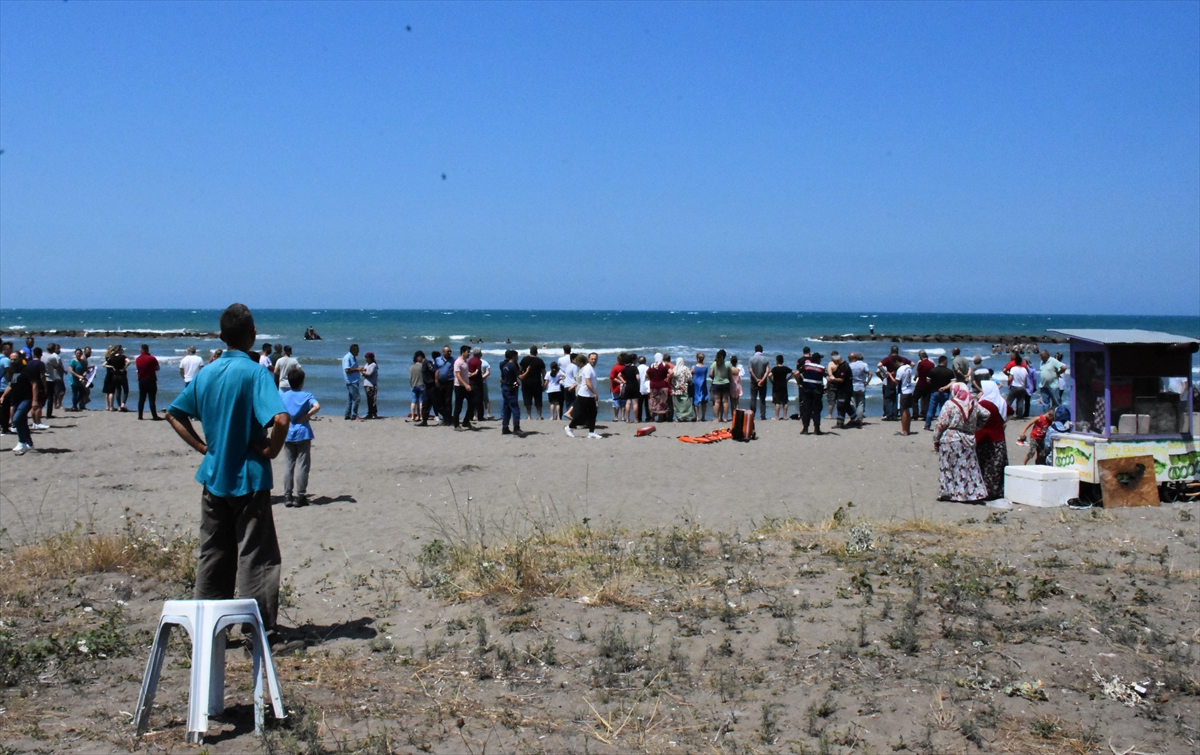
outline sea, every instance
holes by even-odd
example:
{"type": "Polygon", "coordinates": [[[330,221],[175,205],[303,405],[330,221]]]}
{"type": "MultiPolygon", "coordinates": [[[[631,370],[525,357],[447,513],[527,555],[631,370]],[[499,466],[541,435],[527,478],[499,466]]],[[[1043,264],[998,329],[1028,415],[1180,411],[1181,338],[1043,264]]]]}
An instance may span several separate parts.
{"type": "MultiPolygon", "coordinates": [[[[883,341],[818,342],[817,336],[867,333],[872,326],[877,334],[965,334],[969,338],[957,343],[900,343],[901,352],[912,357],[923,347],[934,359],[957,345],[968,358],[980,353],[988,366],[1002,367],[1008,356],[992,354],[993,343],[969,339],[970,334],[1040,334],[1052,329],[1095,328],[1138,328],[1200,338],[1200,318],[1192,316],[1117,316],[842,312],[624,311],[594,310],[555,311],[483,310],[259,309],[254,311],[260,342],[289,344],[308,377],[306,386],[324,405],[325,415],[342,413],[346,396],[340,363],[350,344],[358,343],[361,355],[373,351],[380,366],[379,409],[384,416],[406,416],[410,400],[408,370],[418,349],[432,355],[449,343],[456,356],[461,343],[480,347],[496,376],[506,348],[517,349],[523,357],[533,344],[547,361],[562,354],[562,346],[569,343],[574,351],[599,352],[599,374],[604,381],[619,352],[634,352],[651,360],[656,352],[683,356],[693,366],[697,352],[706,354],[709,365],[718,348],[747,361],[759,343],[770,358],[780,353],[793,366],[805,345],[820,353],[859,351],[871,365],[887,354],[890,343],[883,341]],[[311,325],[323,340],[305,341],[303,335],[311,325]]],[[[164,309],[0,309],[0,329],[13,332],[82,330],[156,331],[166,336],[185,330],[217,332],[220,310],[164,309]]],[[[204,357],[223,345],[219,340],[170,337],[147,340],[161,364],[159,402],[162,407],[182,388],[177,365],[190,344],[204,357]]],[[[38,337],[38,346],[54,341],[69,355],[75,347],[90,345],[96,358],[112,343],[123,343],[127,354],[135,354],[142,339],[114,337],[60,338],[38,337]]],[[[500,415],[499,393],[493,376],[491,386],[492,412],[500,415]]],[[[1193,357],[1193,379],[1200,379],[1200,356],[1193,357]]],[[[1066,344],[1055,344],[1049,350],[1066,352],[1066,344]]],[[[879,387],[870,389],[868,412],[871,398],[878,396],[879,387]]]]}

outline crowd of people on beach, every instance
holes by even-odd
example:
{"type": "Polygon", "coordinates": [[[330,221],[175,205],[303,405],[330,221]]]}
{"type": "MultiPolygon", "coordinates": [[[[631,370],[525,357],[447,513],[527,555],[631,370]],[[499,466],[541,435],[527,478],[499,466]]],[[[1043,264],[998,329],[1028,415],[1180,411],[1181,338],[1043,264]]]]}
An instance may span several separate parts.
{"type": "MultiPolygon", "coordinates": [[[[435,415],[441,424],[470,430],[475,422],[494,419],[489,390],[494,375],[499,378],[503,434],[521,434],[522,407],[526,419],[567,421],[566,434],[585,426],[593,439],[601,402],[610,404],[613,422],[706,422],[728,422],[743,405],[766,421],[770,404],[774,420],[801,420],[801,434],[823,435],[822,416],[843,428],[861,427],[866,415],[866,388],[874,381],[882,387],[882,420],[900,422],[900,435],[912,435],[914,418],[929,432],[949,399],[952,382],[966,383],[980,396],[985,382],[993,379],[1004,391],[1006,404],[1017,419],[1027,419],[1034,395],[1051,410],[1060,404],[1067,377],[1061,354],[1040,353],[1040,365],[1032,365],[1019,346],[1013,348],[1010,361],[995,375],[978,354],[968,360],[957,347],[933,361],[922,349],[915,364],[893,345],[888,355],[872,367],[859,352],[831,352],[828,359],[806,347],[792,367],[781,353],[769,359],[760,344],[745,362],[719,349],[711,361],[701,351],[689,365],[687,357],[660,353],[650,356],[621,352],[606,376],[596,375],[597,354],[576,354],[565,344],[560,357],[546,361],[534,345],[523,358],[511,349],[495,371],[478,346],[462,345],[456,358],[450,345],[431,355],[416,351],[409,369],[409,420],[425,427],[435,415]],[[793,383],[797,412],[788,415],[793,383]]],[[[149,403],[150,420],[160,420],[156,404],[159,363],[144,343],[136,359],[128,359],[121,344],[110,346],[94,366],[90,347],[78,349],[68,361],[53,342],[43,350],[31,335],[21,349],[3,343],[0,426],[19,435],[17,454],[33,449],[30,431],[44,429],[53,412],[86,410],[96,382],[102,387],[106,411],[129,412],[130,370],[136,370],[139,420],[149,403]]],[[[366,352],[360,364],[358,344],[352,344],[340,363],[347,394],[345,420],[378,419],[379,366],[373,352],[366,352]]],[[[300,367],[290,345],[265,343],[248,354],[270,373],[279,391],[290,390],[290,372],[300,367]]],[[[190,345],[178,368],[185,389],[204,366],[223,356],[217,348],[207,361],[190,345]]]]}
{"type": "MultiPolygon", "coordinates": [[[[1003,471],[1008,459],[1004,423],[1010,415],[1027,418],[1030,396],[1039,395],[1050,410],[1029,422],[1020,438],[1032,440],[1031,457],[1041,463],[1054,434],[1071,430],[1069,412],[1060,405],[1069,382],[1061,358],[1042,351],[1040,366],[1031,366],[1019,349],[997,374],[953,350],[952,359],[920,352],[915,365],[895,347],[872,368],[860,353],[822,355],[807,348],[792,366],[781,353],[769,358],[760,344],[745,363],[719,349],[711,360],[697,352],[691,365],[684,356],[619,354],[602,391],[597,352],[576,355],[568,344],[560,357],[546,362],[532,346],[524,357],[509,348],[495,371],[477,346],[462,345],[456,357],[449,345],[431,356],[416,351],[409,370],[410,421],[425,427],[435,415],[443,425],[464,429],[492,414],[488,386],[493,373],[499,378],[503,434],[520,435],[522,416],[542,418],[566,422],[567,436],[584,427],[593,439],[601,400],[609,401],[613,422],[687,422],[730,421],[746,400],[749,414],[765,421],[769,399],[776,420],[788,420],[789,385],[797,384],[801,433],[825,434],[820,420],[836,418],[838,427],[861,427],[866,416],[866,389],[874,378],[883,384],[883,420],[900,422],[900,435],[913,435],[912,418],[923,419],[939,455],[939,494],[943,500],[978,502],[1003,496],[1003,471]]],[[[195,590],[196,599],[226,599],[239,592],[258,601],[266,627],[275,629],[281,559],[270,510],[271,460],[283,453],[286,506],[306,506],[314,418],[321,408],[290,345],[264,344],[255,351],[256,332],[249,308],[235,303],[221,314],[221,338],[228,348],[205,359],[189,346],[178,367],[183,389],[163,415],[186,444],[204,455],[195,477],[201,484],[201,542],[195,590]],[[191,421],[200,420],[204,436],[197,433],[191,421]]],[[[96,383],[102,385],[106,411],[128,412],[130,368],[136,371],[139,420],[148,402],[151,420],[160,419],[156,404],[159,363],[145,343],[132,361],[115,345],[93,366],[90,348],[75,349],[73,358],[65,362],[56,343],[40,349],[31,336],[19,350],[7,341],[0,346],[2,429],[18,434],[17,456],[33,449],[31,430],[47,429],[42,420],[57,411],[85,411],[96,383]]],[[[377,419],[379,367],[372,351],[359,360],[359,346],[353,343],[341,361],[348,421],[377,419]]]]}

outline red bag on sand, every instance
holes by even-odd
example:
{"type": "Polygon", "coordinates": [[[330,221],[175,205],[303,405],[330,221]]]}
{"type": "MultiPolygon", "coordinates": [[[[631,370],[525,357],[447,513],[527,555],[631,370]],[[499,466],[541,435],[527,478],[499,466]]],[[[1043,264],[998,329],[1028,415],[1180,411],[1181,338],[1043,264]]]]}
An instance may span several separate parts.
{"type": "Polygon", "coordinates": [[[636,437],[641,437],[649,435],[655,432],[656,428],[653,424],[639,429],[636,432],[636,437]]]}

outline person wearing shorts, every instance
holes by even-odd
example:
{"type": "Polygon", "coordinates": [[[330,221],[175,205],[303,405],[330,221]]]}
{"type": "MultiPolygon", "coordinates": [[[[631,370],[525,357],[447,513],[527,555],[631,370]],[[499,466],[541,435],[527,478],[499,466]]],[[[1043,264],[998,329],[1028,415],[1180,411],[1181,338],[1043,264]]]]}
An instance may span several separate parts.
{"type": "Polygon", "coordinates": [[[539,421],[543,418],[542,411],[542,391],[545,383],[546,371],[546,362],[538,356],[538,350],[535,345],[529,348],[529,355],[522,359],[518,365],[521,371],[519,375],[521,386],[521,392],[525,408],[525,416],[531,420],[533,411],[536,408],[539,421]]]}
{"type": "Polygon", "coordinates": [[[788,382],[792,376],[792,370],[785,366],[783,355],[777,355],[776,364],[769,373],[772,386],[772,401],[775,408],[775,420],[787,420],[788,392],[788,382]]]}
{"type": "Polygon", "coordinates": [[[545,378],[545,387],[550,408],[551,421],[562,419],[564,392],[561,382],[562,374],[556,361],[550,363],[550,368],[545,378]]]}
{"type": "Polygon", "coordinates": [[[413,421],[419,421],[423,416],[423,408],[425,389],[424,367],[425,355],[423,351],[419,350],[415,352],[409,372],[410,379],[411,399],[409,419],[413,421]]]}

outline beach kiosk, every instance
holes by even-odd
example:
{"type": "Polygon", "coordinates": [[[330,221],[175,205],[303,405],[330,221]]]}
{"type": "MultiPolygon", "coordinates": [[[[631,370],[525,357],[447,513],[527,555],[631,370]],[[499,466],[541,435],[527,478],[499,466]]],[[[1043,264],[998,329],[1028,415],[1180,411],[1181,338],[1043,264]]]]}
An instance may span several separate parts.
{"type": "Polygon", "coordinates": [[[1136,330],[1081,329],[1051,331],[1069,338],[1072,387],[1069,404],[1075,431],[1054,438],[1052,453],[1053,466],[1078,471],[1080,482],[1091,485],[1092,498],[1101,493],[1105,506],[1158,505],[1160,484],[1176,489],[1200,478],[1200,456],[1194,434],[1200,429],[1193,404],[1192,356],[1200,347],[1200,340],[1161,332],[1136,330]]]}

